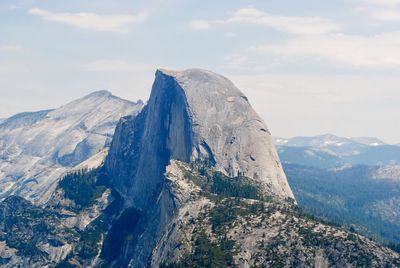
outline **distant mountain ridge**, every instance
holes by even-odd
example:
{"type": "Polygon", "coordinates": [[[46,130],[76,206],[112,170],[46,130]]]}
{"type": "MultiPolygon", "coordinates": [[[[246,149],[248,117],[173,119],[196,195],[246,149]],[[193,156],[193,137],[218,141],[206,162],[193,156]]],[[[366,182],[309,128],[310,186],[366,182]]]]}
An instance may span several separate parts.
{"type": "Polygon", "coordinates": [[[316,146],[320,147],[333,145],[338,146],[342,146],[344,145],[357,143],[358,144],[373,146],[386,145],[390,145],[385,142],[375,137],[349,137],[351,138],[337,136],[333,134],[322,134],[324,135],[310,136],[298,136],[291,138],[274,137],[274,141],[276,145],[283,146],[292,146],[301,147],[316,146]]]}
{"type": "Polygon", "coordinates": [[[36,112],[28,112],[20,113],[3,120],[0,125],[0,198],[4,198],[12,194],[16,194],[35,202],[40,200],[50,193],[54,183],[63,173],[98,153],[111,142],[115,126],[121,117],[126,115],[135,114],[143,108],[143,102],[139,101],[135,103],[113,96],[110,92],[102,90],[94,92],[84,97],[69,103],[56,109],[45,110],[36,112]]]}
{"type": "Polygon", "coordinates": [[[275,137],[274,141],[277,147],[282,162],[291,164],[308,165],[325,168],[330,167],[334,168],[348,165],[400,165],[400,147],[395,145],[390,145],[376,138],[370,137],[346,138],[328,134],[324,135],[309,137],[296,137],[289,139],[275,137]]]}

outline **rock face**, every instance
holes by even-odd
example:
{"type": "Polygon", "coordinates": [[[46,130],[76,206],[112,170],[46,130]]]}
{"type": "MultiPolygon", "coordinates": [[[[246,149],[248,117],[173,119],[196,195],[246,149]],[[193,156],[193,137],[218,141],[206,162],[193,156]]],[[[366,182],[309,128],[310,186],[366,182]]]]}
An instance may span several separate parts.
{"type": "Polygon", "coordinates": [[[98,91],[68,104],[57,109],[30,113],[22,113],[9,118],[0,123],[0,198],[2,199],[10,195],[18,195],[35,202],[42,202],[46,200],[56,186],[55,182],[65,172],[96,154],[110,143],[116,125],[120,117],[131,114],[136,114],[143,106],[142,102],[135,103],[120,99],[105,91],[98,91]]]}
{"type": "Polygon", "coordinates": [[[169,190],[166,186],[165,171],[171,160],[179,160],[187,163],[206,162],[213,169],[231,177],[246,176],[266,195],[271,195],[281,199],[294,199],[279,160],[268,127],[252,108],[247,99],[227,78],[211,72],[197,69],[192,69],[181,72],[158,70],[148,103],[136,117],[123,117],[117,127],[109,153],[105,163],[105,171],[111,178],[113,186],[125,200],[125,205],[142,211],[142,217],[133,233],[133,237],[141,237],[135,244],[126,244],[118,260],[108,260],[123,266],[132,262],[138,267],[145,265],[150,257],[152,249],[177,210],[178,205],[169,190]]]}
{"type": "Polygon", "coordinates": [[[193,162],[201,160],[211,163],[215,169],[231,176],[243,175],[252,179],[267,193],[286,198],[294,198],[282,168],[269,131],[265,123],[255,112],[244,95],[229,80],[224,77],[208,71],[196,69],[191,69],[184,71],[176,71],[158,70],[148,104],[137,117],[125,118],[119,123],[106,163],[106,168],[114,179],[114,184],[117,190],[134,206],[141,207],[158,196],[163,184],[165,168],[171,159],[193,162]]]}

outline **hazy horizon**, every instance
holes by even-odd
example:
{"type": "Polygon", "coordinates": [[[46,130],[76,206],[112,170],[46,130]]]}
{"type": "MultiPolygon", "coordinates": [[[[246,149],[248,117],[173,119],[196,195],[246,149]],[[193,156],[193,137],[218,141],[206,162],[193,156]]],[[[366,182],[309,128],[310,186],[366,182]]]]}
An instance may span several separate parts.
{"type": "Polygon", "coordinates": [[[273,135],[281,137],[312,136],[327,133],[348,137],[371,136],[392,144],[400,143],[400,93],[398,87],[400,83],[400,33],[397,29],[400,21],[400,0],[339,0],[328,2],[316,2],[311,0],[289,1],[253,1],[251,6],[245,1],[193,1],[157,0],[153,1],[101,0],[94,2],[71,1],[60,3],[31,0],[4,0],[0,5],[0,119],[21,112],[55,108],[99,89],[105,89],[122,98],[134,101],[148,98],[156,69],[162,67],[171,69],[204,68],[222,74],[234,82],[248,97],[255,110],[264,118],[273,135]]]}

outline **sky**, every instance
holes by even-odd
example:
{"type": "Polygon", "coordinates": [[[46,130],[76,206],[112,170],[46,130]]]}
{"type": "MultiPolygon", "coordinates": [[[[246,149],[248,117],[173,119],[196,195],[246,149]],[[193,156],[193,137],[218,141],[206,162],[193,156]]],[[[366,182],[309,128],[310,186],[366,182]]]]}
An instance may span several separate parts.
{"type": "Polygon", "coordinates": [[[97,90],[105,89],[120,97],[134,101],[139,99],[148,100],[156,68],[183,69],[196,67],[211,70],[229,78],[247,95],[252,105],[267,123],[273,135],[282,137],[305,136],[329,133],[350,137],[376,136],[390,143],[400,143],[400,0],[338,0],[326,1],[304,0],[262,0],[258,1],[162,0],[73,0],[65,1],[43,0],[0,0],[0,118],[5,118],[19,112],[54,108],[97,90]]]}

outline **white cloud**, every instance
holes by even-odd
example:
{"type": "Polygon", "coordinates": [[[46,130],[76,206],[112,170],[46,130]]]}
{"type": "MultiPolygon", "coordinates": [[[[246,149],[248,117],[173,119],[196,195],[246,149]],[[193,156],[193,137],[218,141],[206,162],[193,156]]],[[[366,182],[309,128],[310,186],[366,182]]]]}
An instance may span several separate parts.
{"type": "Polygon", "coordinates": [[[400,0],[365,0],[364,2],[371,5],[379,6],[390,7],[394,7],[400,5],[400,0]]]}
{"type": "Polygon", "coordinates": [[[147,19],[147,14],[143,12],[136,15],[100,15],[93,13],[54,13],[47,10],[42,9],[38,8],[33,8],[29,10],[29,15],[37,16],[47,21],[57,22],[66,24],[85,29],[92,30],[100,31],[117,32],[127,32],[129,26],[136,23],[142,22],[147,19]]]}
{"type": "Polygon", "coordinates": [[[5,52],[18,52],[23,51],[23,48],[19,46],[15,45],[1,45],[0,43],[0,51],[5,52]]]}
{"type": "Polygon", "coordinates": [[[210,27],[210,23],[208,21],[204,20],[191,20],[189,24],[190,28],[194,29],[195,30],[208,30],[210,27]]]}
{"type": "Polygon", "coordinates": [[[239,54],[231,54],[233,55],[229,55],[224,58],[224,62],[225,62],[223,67],[228,68],[235,69],[248,68],[249,65],[252,65],[252,62],[246,56],[239,54]]]}
{"type": "Polygon", "coordinates": [[[154,66],[149,65],[145,64],[136,64],[130,63],[126,61],[109,59],[99,59],[101,60],[97,60],[85,63],[81,66],[84,71],[93,72],[133,72],[150,70],[154,70],[154,66]]]}
{"type": "Polygon", "coordinates": [[[229,38],[233,38],[237,37],[237,34],[233,32],[228,32],[224,34],[224,36],[229,38]]]}
{"type": "Polygon", "coordinates": [[[336,32],[341,28],[338,24],[330,20],[315,16],[314,17],[294,16],[282,16],[270,14],[262,11],[255,8],[250,7],[248,8],[243,8],[236,11],[233,16],[222,22],[225,23],[244,23],[255,24],[275,29],[284,32],[295,34],[322,34],[327,33],[336,32]]]}
{"type": "Polygon", "coordinates": [[[248,72],[255,72],[259,73],[260,71],[264,71],[273,68],[273,63],[264,61],[259,59],[258,54],[256,58],[254,55],[250,55],[249,53],[242,54],[240,53],[236,53],[234,54],[230,54],[224,57],[224,61],[222,65],[221,64],[221,68],[229,70],[243,71],[248,72]]]}
{"type": "Polygon", "coordinates": [[[374,19],[382,21],[400,21],[400,10],[386,9],[381,9],[383,10],[378,10],[371,12],[371,15],[374,19]]]}
{"type": "Polygon", "coordinates": [[[274,55],[291,58],[296,57],[312,58],[318,60],[323,60],[343,65],[356,67],[381,68],[400,67],[400,32],[388,32],[381,34],[367,37],[363,36],[355,36],[340,34],[334,34],[315,36],[308,36],[292,39],[283,44],[254,47],[250,50],[263,54],[274,55]]]}
{"type": "Polygon", "coordinates": [[[7,63],[0,63],[0,74],[19,74],[26,73],[30,72],[30,68],[26,65],[25,64],[7,63]]]}
{"type": "Polygon", "coordinates": [[[362,11],[369,15],[373,19],[378,21],[387,22],[395,22],[400,21],[400,0],[364,0],[362,5],[357,9],[362,11]]]}
{"type": "Polygon", "coordinates": [[[192,20],[189,24],[192,29],[199,30],[207,30],[214,24],[227,24],[231,23],[254,24],[274,29],[280,31],[293,34],[306,34],[304,35],[322,34],[336,32],[340,30],[341,26],[331,20],[315,16],[282,16],[270,14],[268,13],[252,7],[238,9],[232,16],[226,19],[209,21],[205,20],[192,20]]]}

